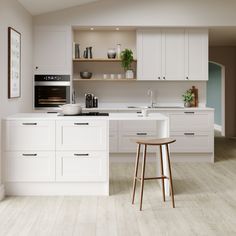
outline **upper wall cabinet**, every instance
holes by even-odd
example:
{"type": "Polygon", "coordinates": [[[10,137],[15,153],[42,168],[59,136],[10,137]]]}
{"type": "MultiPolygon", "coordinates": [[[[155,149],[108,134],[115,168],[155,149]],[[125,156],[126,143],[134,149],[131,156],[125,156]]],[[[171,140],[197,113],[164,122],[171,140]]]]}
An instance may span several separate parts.
{"type": "Polygon", "coordinates": [[[208,31],[204,29],[176,29],[167,29],[137,30],[137,57],[138,61],[137,68],[137,78],[140,80],[181,80],[179,81],[187,80],[208,80],[208,31]]]}
{"type": "Polygon", "coordinates": [[[36,26],[34,32],[34,74],[71,74],[72,68],[72,64],[71,60],[72,56],[72,32],[71,27],[65,26],[36,26]]]}

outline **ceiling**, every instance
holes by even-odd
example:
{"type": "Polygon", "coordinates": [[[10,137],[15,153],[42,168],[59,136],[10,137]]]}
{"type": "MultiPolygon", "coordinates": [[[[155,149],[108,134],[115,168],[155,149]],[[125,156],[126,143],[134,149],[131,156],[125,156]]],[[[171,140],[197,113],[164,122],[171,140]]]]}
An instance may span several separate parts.
{"type": "Polygon", "coordinates": [[[93,2],[102,1],[100,0],[38,0],[40,1],[34,0],[17,0],[33,15],[37,15],[45,13],[59,10],[71,7],[76,6],[87,4],[93,2]]]}

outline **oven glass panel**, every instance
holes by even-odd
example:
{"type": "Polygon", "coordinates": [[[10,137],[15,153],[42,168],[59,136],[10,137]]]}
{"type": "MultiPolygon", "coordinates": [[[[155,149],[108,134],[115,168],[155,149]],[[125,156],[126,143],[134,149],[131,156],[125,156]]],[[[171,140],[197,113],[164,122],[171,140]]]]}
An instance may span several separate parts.
{"type": "Polygon", "coordinates": [[[35,107],[57,107],[60,105],[67,104],[65,103],[70,103],[70,87],[68,86],[35,86],[35,107]]]}

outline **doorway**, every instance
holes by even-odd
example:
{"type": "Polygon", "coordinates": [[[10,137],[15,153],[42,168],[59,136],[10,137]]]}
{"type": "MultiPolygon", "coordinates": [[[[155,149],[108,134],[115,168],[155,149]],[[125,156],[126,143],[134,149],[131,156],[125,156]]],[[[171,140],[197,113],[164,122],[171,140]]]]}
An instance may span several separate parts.
{"type": "Polygon", "coordinates": [[[218,63],[214,62],[209,62],[209,79],[207,83],[207,106],[215,109],[214,118],[214,122],[215,136],[225,136],[225,67],[222,65],[218,63]]]}

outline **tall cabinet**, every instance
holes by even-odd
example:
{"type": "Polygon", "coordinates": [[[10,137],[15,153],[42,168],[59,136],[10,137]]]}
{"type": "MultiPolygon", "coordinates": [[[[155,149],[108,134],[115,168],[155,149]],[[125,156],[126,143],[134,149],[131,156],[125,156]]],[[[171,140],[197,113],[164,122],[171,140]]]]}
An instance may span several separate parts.
{"type": "Polygon", "coordinates": [[[137,31],[137,58],[138,62],[137,73],[137,78],[141,80],[174,80],[178,81],[189,80],[208,80],[208,33],[207,29],[188,29],[178,28],[174,29],[170,28],[168,29],[142,29],[137,31]]]}

